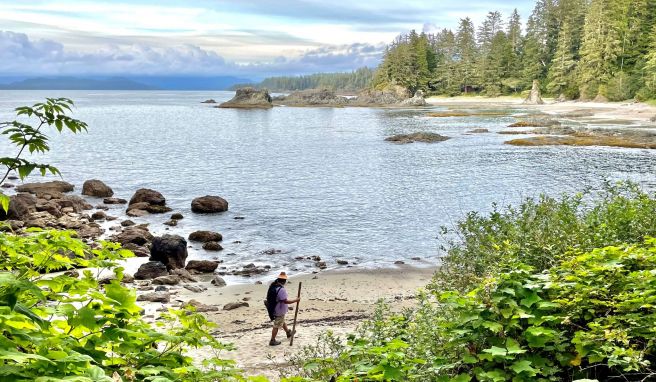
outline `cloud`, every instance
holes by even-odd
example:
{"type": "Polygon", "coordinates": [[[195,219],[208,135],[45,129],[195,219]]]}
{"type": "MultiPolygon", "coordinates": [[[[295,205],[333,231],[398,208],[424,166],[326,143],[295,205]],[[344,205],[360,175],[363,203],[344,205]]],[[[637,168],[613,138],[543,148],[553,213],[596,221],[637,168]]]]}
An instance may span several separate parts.
{"type": "Polygon", "coordinates": [[[195,75],[238,75],[260,77],[266,75],[281,75],[302,74],[331,71],[348,71],[364,66],[378,66],[385,45],[381,44],[376,45],[359,43],[342,45],[328,45],[287,56],[281,55],[265,61],[240,64],[227,60],[216,52],[191,44],[171,46],[157,46],[143,43],[135,44],[109,44],[100,46],[91,51],[78,51],[66,49],[64,45],[56,41],[48,39],[30,39],[27,34],[8,31],[0,31],[0,74],[5,75],[195,75]]]}

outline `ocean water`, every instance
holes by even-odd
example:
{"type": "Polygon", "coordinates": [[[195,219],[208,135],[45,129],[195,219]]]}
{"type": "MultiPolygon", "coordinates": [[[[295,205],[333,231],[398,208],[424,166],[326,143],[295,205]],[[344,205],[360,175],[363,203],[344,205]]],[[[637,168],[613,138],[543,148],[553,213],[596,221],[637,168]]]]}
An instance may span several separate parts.
{"type": "MultiPolygon", "coordinates": [[[[397,259],[416,266],[437,265],[444,238],[439,238],[440,226],[452,226],[470,210],[489,212],[492,203],[507,204],[541,193],[556,194],[601,187],[605,180],[632,179],[652,189],[656,183],[656,156],[654,151],[616,148],[515,147],[502,144],[510,136],[495,134],[516,119],[508,117],[426,118],[427,111],[444,109],[297,108],[279,107],[268,110],[218,109],[200,102],[206,99],[228,100],[233,92],[99,91],[3,91],[0,95],[0,121],[11,119],[13,108],[38,101],[47,96],[66,96],[76,101],[75,116],[89,124],[88,134],[52,134],[51,152],[36,159],[58,166],[65,180],[75,184],[78,194],[85,179],[99,178],[112,187],[116,196],[128,199],[141,186],[161,191],[169,206],[186,217],[170,230],[162,224],[170,214],[149,216],[135,221],[149,223],[153,233],[175,233],[184,236],[197,229],[217,230],[224,235],[224,251],[211,253],[192,245],[189,258],[219,258],[228,271],[249,263],[272,266],[272,271],[307,272],[316,269],[312,261],[295,258],[319,255],[332,268],[339,268],[335,260],[346,260],[354,267],[390,267],[397,259]],[[207,195],[220,195],[230,202],[230,211],[215,215],[197,215],[189,211],[192,198],[207,195]],[[431,131],[451,137],[449,141],[433,144],[396,145],[383,140],[391,134],[431,131]],[[467,134],[472,128],[488,128],[489,134],[467,134]],[[272,255],[262,253],[270,248],[282,251],[272,255]]],[[[14,149],[1,141],[0,155],[14,154],[14,149]]],[[[123,218],[123,207],[112,207],[109,213],[123,218]]],[[[526,112],[519,107],[512,112],[526,112]]]]}

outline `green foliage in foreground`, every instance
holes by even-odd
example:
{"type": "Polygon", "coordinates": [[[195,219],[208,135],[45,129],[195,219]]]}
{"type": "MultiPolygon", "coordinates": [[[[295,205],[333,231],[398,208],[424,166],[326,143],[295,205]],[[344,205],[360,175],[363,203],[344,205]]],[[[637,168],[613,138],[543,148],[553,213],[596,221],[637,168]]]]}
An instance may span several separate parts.
{"type": "MultiPolygon", "coordinates": [[[[0,178],[1,185],[13,171],[16,171],[22,181],[35,170],[39,170],[42,176],[49,172],[53,174],[60,174],[59,170],[52,165],[33,162],[22,157],[26,149],[30,153],[44,153],[50,150],[48,136],[42,131],[46,127],[53,127],[60,133],[65,129],[77,133],[87,130],[87,124],[68,115],[74,104],[69,98],[47,98],[45,102],[37,103],[31,106],[24,106],[16,108],[16,120],[4,122],[0,122],[0,134],[6,136],[10,143],[16,147],[17,151],[16,156],[0,157],[0,165],[4,168],[0,178]]],[[[9,197],[0,192],[0,205],[4,211],[8,211],[9,197]]]]}
{"type": "Polygon", "coordinates": [[[329,334],[292,361],[289,381],[323,381],[334,377],[338,381],[441,381],[456,382],[617,380],[642,381],[656,379],[656,239],[650,238],[656,228],[656,199],[630,183],[609,187],[599,195],[585,194],[557,199],[545,197],[526,201],[518,209],[496,210],[486,218],[472,213],[457,226],[461,242],[453,243],[445,259],[446,270],[437,273],[427,292],[420,293],[416,307],[401,314],[390,314],[388,308],[381,305],[374,318],[344,342],[329,334]]]}
{"type": "Polygon", "coordinates": [[[32,230],[29,236],[0,233],[0,360],[0,380],[49,382],[60,381],[94,382],[101,381],[205,381],[244,380],[231,362],[218,358],[218,352],[230,347],[221,343],[208,332],[212,326],[204,317],[188,308],[184,310],[173,310],[161,315],[155,328],[143,320],[142,309],[136,303],[136,291],[122,285],[123,271],[116,262],[133,254],[120,248],[117,244],[105,243],[95,250],[72,236],[70,232],[32,230]],[[194,363],[187,351],[193,348],[203,348],[203,354],[213,354],[201,363],[194,363]],[[85,268],[79,277],[69,274],[46,274],[60,268],[85,268]],[[98,281],[101,270],[110,271],[115,279],[102,286],[98,281]]]}
{"type": "Polygon", "coordinates": [[[333,356],[307,360],[301,372],[306,378],[294,378],[289,381],[321,381],[337,375],[337,381],[478,381],[569,381],[592,378],[602,381],[621,376],[631,381],[645,380],[656,375],[656,240],[650,239],[642,246],[607,247],[571,257],[546,272],[536,274],[529,266],[519,265],[508,269],[499,276],[488,279],[476,289],[468,293],[453,291],[435,294],[435,302],[424,296],[418,309],[414,313],[377,319],[361,336],[352,336],[346,345],[336,346],[333,356]]]}
{"type": "Polygon", "coordinates": [[[492,212],[486,216],[472,211],[452,229],[443,228],[443,234],[456,238],[447,244],[447,253],[434,277],[431,288],[437,290],[453,289],[466,290],[477,286],[480,281],[499,272],[499,266],[521,262],[541,271],[549,268],[557,263],[560,255],[570,250],[587,251],[597,248],[625,243],[631,244],[642,243],[647,236],[656,237],[656,198],[640,189],[637,185],[630,183],[622,183],[615,185],[607,185],[603,191],[597,193],[585,192],[572,196],[564,195],[558,199],[542,195],[538,199],[529,198],[517,207],[509,206],[503,210],[495,205],[492,212]]]}

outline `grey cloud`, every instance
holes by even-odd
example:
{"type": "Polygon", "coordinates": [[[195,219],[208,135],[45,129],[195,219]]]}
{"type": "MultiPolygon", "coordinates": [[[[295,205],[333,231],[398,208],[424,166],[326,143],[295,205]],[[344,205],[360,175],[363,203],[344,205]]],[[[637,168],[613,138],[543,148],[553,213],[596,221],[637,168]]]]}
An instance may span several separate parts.
{"type": "Polygon", "coordinates": [[[330,46],[324,46],[306,51],[296,57],[277,56],[268,62],[240,64],[228,61],[215,52],[190,44],[168,47],[156,46],[142,43],[138,44],[110,44],[102,46],[91,52],[81,52],[65,49],[64,45],[56,41],[42,39],[32,40],[26,34],[0,31],[0,75],[180,75],[237,75],[259,77],[269,75],[287,75],[331,71],[348,71],[364,66],[378,66],[385,45],[357,44],[330,46]]]}

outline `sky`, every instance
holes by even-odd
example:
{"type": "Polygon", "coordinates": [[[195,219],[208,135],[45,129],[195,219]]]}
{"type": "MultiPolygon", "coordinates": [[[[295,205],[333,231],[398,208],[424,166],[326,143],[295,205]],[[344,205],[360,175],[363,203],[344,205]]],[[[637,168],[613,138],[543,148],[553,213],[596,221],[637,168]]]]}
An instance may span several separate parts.
{"type": "Polygon", "coordinates": [[[299,0],[186,0],[85,1],[81,0],[0,0],[0,76],[37,75],[115,76],[126,75],[178,75],[209,76],[232,75],[247,78],[260,78],[271,75],[294,75],[321,72],[349,71],[364,66],[375,67],[379,62],[385,45],[401,33],[412,30],[432,32],[442,28],[455,29],[460,18],[469,17],[476,23],[481,22],[489,11],[500,10],[507,18],[516,7],[525,21],[534,5],[533,0],[479,0],[385,1],[363,0],[351,1],[299,0]]]}

